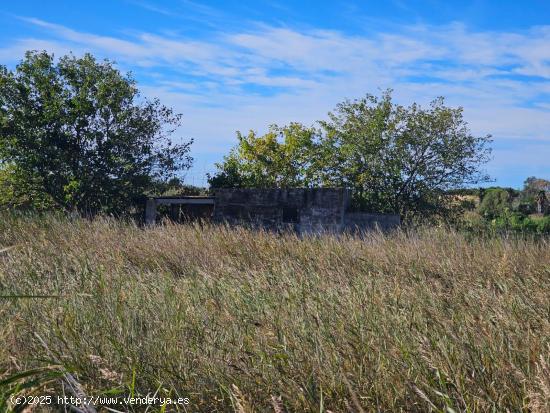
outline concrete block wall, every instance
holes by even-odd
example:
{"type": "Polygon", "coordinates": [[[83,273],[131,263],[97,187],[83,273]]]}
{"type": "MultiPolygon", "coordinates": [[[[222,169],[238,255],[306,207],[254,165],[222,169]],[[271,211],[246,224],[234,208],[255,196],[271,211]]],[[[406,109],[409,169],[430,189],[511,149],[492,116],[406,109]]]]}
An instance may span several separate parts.
{"type": "Polygon", "coordinates": [[[214,191],[215,205],[212,218],[214,222],[233,224],[245,224],[270,230],[290,229],[302,234],[357,232],[379,229],[386,232],[401,225],[399,215],[378,214],[357,212],[348,212],[351,196],[351,190],[339,188],[293,188],[289,189],[218,189],[214,191]]]}
{"type": "Polygon", "coordinates": [[[344,215],[349,203],[349,191],[341,188],[292,188],[290,189],[218,189],[214,191],[216,201],[213,216],[214,222],[226,222],[230,224],[243,223],[243,222],[272,230],[288,228],[301,233],[340,232],[344,224],[344,215]]]}

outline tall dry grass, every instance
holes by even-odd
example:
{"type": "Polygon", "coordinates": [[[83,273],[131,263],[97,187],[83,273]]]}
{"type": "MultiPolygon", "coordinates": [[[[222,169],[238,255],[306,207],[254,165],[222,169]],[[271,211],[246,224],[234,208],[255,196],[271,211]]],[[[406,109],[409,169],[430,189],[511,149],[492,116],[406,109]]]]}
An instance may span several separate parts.
{"type": "MultiPolygon", "coordinates": [[[[547,239],[534,241],[502,238],[468,240],[458,233],[442,229],[427,229],[412,234],[372,235],[362,238],[326,236],[302,239],[295,236],[213,227],[167,225],[146,229],[110,219],[85,220],[53,217],[16,217],[4,214],[0,218],[0,248],[15,247],[0,253],[0,294],[21,297],[0,299],[0,377],[45,365],[52,357],[36,337],[42,337],[54,358],[72,372],[88,394],[117,393],[179,395],[191,399],[186,411],[290,412],[391,411],[425,412],[550,411],[550,244],[547,239]]],[[[54,393],[61,391],[60,386],[50,383],[39,391],[54,393]]]]}

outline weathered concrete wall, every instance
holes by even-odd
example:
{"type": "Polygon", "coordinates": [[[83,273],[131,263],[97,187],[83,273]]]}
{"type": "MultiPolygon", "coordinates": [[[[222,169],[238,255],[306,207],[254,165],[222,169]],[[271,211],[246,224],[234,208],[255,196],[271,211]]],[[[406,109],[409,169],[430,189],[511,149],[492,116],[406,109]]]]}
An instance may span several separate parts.
{"type": "Polygon", "coordinates": [[[148,225],[153,225],[157,222],[158,214],[157,207],[162,206],[168,206],[170,218],[175,221],[210,220],[215,201],[213,197],[199,196],[165,196],[163,197],[157,197],[148,199],[146,203],[145,214],[145,223],[148,225]]]}
{"type": "Polygon", "coordinates": [[[344,217],[344,231],[354,232],[369,231],[378,229],[387,232],[400,226],[400,216],[395,214],[380,214],[374,213],[352,212],[347,212],[344,217]]]}
{"type": "Polygon", "coordinates": [[[215,199],[215,206],[213,216],[214,222],[226,222],[230,224],[246,223],[272,230],[285,229],[293,229],[300,233],[339,232],[344,228],[344,215],[349,203],[349,191],[341,188],[293,188],[291,189],[218,189],[214,191],[215,199]]]}

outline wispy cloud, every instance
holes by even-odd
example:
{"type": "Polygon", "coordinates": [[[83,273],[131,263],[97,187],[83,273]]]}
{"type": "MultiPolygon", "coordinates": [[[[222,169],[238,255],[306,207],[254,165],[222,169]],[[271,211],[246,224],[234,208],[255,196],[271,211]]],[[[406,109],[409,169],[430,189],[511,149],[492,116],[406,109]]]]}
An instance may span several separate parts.
{"type": "Polygon", "coordinates": [[[161,14],[167,16],[180,17],[182,14],[177,13],[172,10],[165,8],[159,6],[153,3],[143,0],[126,0],[127,3],[132,4],[153,12],[161,14]]]}
{"type": "MultiPolygon", "coordinates": [[[[184,133],[196,138],[196,149],[210,159],[218,158],[233,142],[234,129],[262,128],[273,122],[303,121],[307,123],[322,118],[337,102],[389,87],[395,88],[397,99],[404,103],[415,101],[425,103],[439,95],[447,96],[451,104],[464,106],[473,130],[477,133],[492,133],[496,139],[522,139],[550,143],[550,26],[537,27],[521,32],[501,32],[473,31],[458,23],[442,26],[406,26],[393,31],[354,35],[328,30],[298,30],[290,27],[255,24],[239,31],[213,30],[208,37],[197,38],[153,33],[124,34],[107,36],[84,32],[35,18],[24,18],[25,23],[44,31],[40,36],[16,39],[11,46],[0,50],[0,58],[5,62],[29,49],[44,49],[60,53],[89,51],[99,56],[114,59],[125,67],[140,71],[143,91],[147,94],[160,96],[186,115],[184,133]]],[[[212,14],[216,10],[188,1],[184,5],[195,9],[195,13],[212,14]]]]}

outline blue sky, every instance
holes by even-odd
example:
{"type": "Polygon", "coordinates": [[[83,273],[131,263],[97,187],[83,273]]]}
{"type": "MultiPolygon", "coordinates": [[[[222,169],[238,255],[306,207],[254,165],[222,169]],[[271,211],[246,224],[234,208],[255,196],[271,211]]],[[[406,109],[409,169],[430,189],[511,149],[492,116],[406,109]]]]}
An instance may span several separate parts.
{"type": "Polygon", "coordinates": [[[185,116],[177,136],[195,139],[193,150],[195,165],[186,178],[189,183],[205,185],[205,176],[235,143],[235,130],[264,132],[270,123],[285,124],[295,120],[309,125],[322,118],[340,101],[391,88],[398,103],[427,103],[437,96],[445,96],[450,105],[464,107],[466,118],[474,134],[493,134],[493,159],[486,168],[498,185],[519,187],[528,175],[550,179],[550,0],[504,1],[408,1],[402,0],[341,2],[333,1],[209,1],[96,0],[89,2],[43,1],[5,1],[0,4],[0,63],[13,68],[28,49],[48,50],[59,56],[71,51],[78,55],[87,52],[116,61],[123,71],[132,71],[144,95],[159,98],[185,116]]]}

